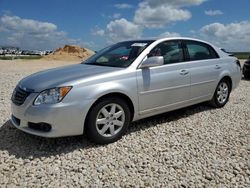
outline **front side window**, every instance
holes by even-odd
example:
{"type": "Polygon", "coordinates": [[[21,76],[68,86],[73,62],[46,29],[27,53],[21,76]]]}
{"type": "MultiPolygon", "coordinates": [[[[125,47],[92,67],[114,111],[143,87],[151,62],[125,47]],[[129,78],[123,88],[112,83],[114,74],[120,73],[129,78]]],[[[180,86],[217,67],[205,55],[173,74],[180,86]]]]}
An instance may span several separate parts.
{"type": "Polygon", "coordinates": [[[216,53],[211,47],[203,43],[197,42],[193,42],[189,41],[191,42],[186,42],[186,46],[189,54],[189,57],[191,61],[200,60],[211,59],[216,58],[218,57],[216,53]]]}
{"type": "Polygon", "coordinates": [[[95,65],[105,66],[118,67],[127,67],[131,64],[132,64],[134,60],[138,57],[145,48],[153,42],[153,40],[147,41],[149,40],[145,41],[139,40],[141,41],[129,41],[118,43],[109,47],[105,48],[94,55],[85,61],[84,64],[95,65]]]}
{"type": "Polygon", "coordinates": [[[182,44],[178,41],[166,41],[159,44],[151,50],[151,51],[148,56],[148,57],[157,56],[163,56],[164,60],[164,64],[169,64],[173,63],[182,62],[184,61],[183,55],[183,51],[181,45],[182,44]]]}

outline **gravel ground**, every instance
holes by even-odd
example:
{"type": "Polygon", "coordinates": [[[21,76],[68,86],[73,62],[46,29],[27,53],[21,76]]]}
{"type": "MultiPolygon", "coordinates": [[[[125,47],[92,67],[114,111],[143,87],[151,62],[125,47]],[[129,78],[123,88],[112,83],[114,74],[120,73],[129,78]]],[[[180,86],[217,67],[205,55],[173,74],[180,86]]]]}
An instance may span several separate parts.
{"type": "Polygon", "coordinates": [[[65,64],[64,62],[53,62],[31,61],[27,62],[19,61],[0,61],[0,144],[0,187],[76,187],[104,187],[185,187],[250,187],[250,81],[242,80],[239,87],[232,94],[229,102],[223,109],[214,109],[204,104],[197,105],[158,116],[151,117],[132,124],[123,138],[115,143],[104,146],[95,145],[89,142],[82,136],[51,139],[47,139],[29,135],[18,130],[12,126],[9,120],[10,114],[10,95],[18,80],[24,76],[36,71],[65,64]]]}

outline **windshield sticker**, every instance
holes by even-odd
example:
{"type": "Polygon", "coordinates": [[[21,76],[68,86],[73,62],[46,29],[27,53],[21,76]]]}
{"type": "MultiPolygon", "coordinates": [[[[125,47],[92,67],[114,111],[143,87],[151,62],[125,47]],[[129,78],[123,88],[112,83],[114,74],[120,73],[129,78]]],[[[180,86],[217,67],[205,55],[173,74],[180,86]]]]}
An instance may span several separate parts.
{"type": "Polygon", "coordinates": [[[147,43],[135,43],[130,46],[140,47],[143,47],[147,45],[147,43]]]}

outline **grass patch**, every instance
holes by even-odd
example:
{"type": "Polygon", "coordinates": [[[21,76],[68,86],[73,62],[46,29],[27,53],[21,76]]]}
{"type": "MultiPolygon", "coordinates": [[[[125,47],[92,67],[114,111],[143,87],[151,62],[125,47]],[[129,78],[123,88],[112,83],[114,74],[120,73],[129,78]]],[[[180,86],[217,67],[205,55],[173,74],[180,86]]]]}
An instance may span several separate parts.
{"type": "Polygon", "coordinates": [[[9,60],[20,59],[31,60],[38,59],[42,58],[42,56],[36,55],[32,55],[28,56],[0,56],[0,60],[9,60]]]}
{"type": "Polygon", "coordinates": [[[239,59],[248,59],[250,55],[250,52],[232,52],[234,55],[235,56],[239,59]]]}

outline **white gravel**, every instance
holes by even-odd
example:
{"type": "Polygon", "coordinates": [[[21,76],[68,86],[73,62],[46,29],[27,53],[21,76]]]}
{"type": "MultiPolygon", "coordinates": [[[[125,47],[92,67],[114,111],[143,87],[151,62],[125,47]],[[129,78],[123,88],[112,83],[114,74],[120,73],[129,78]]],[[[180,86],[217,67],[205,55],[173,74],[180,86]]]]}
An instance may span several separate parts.
{"type": "Polygon", "coordinates": [[[13,89],[20,78],[33,72],[50,67],[58,66],[65,63],[52,63],[37,61],[26,63],[22,61],[0,61],[0,161],[0,187],[86,187],[205,187],[250,187],[250,81],[242,80],[239,87],[232,94],[229,102],[223,109],[214,109],[204,104],[197,105],[184,109],[149,118],[132,124],[127,133],[123,138],[115,143],[104,146],[95,145],[89,142],[82,136],[52,139],[47,139],[29,135],[18,130],[12,126],[9,120],[10,116],[10,97],[13,89]]]}

